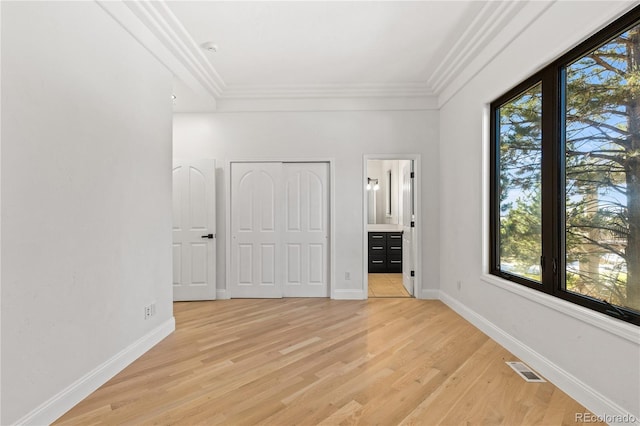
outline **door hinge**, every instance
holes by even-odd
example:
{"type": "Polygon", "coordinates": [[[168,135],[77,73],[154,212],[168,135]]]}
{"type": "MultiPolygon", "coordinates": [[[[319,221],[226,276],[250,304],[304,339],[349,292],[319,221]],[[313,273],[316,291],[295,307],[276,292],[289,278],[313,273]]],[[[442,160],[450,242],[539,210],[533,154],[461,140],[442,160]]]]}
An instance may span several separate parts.
{"type": "Polygon", "coordinates": [[[410,178],[415,178],[415,172],[410,172],[410,178]]]}
{"type": "Polygon", "coordinates": [[[410,227],[414,228],[415,226],[415,221],[411,221],[410,226],[410,227]]]}
{"type": "Polygon", "coordinates": [[[411,277],[415,277],[415,272],[413,269],[411,272],[410,270],[410,275],[411,277]]]}

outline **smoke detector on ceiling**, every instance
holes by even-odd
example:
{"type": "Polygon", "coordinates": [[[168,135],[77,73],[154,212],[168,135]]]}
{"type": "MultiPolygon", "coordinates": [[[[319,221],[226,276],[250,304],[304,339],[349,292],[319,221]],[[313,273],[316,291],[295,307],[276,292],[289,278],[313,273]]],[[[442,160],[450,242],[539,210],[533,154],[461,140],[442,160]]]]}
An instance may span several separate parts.
{"type": "Polygon", "coordinates": [[[208,51],[214,53],[218,51],[218,45],[212,42],[206,42],[202,44],[202,48],[203,48],[208,51]]]}

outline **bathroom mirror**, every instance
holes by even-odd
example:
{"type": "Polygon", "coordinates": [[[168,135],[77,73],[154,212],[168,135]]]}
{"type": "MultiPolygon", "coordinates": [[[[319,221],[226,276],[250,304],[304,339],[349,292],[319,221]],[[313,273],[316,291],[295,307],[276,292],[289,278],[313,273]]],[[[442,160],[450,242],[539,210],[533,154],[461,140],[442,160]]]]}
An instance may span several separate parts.
{"type": "Polygon", "coordinates": [[[401,188],[397,186],[401,181],[399,177],[400,169],[399,164],[399,160],[367,160],[367,180],[365,183],[367,190],[368,224],[399,224],[398,214],[400,210],[398,205],[399,201],[399,195],[401,188]]]}

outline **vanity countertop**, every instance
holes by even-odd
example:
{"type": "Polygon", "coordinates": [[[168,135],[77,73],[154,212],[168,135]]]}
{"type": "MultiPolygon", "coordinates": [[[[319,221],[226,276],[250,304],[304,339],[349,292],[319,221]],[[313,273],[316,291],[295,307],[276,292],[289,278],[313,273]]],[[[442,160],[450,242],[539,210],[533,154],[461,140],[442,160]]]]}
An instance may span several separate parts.
{"type": "Polygon", "coordinates": [[[402,232],[402,225],[392,224],[368,224],[367,227],[367,231],[370,232],[402,232]]]}

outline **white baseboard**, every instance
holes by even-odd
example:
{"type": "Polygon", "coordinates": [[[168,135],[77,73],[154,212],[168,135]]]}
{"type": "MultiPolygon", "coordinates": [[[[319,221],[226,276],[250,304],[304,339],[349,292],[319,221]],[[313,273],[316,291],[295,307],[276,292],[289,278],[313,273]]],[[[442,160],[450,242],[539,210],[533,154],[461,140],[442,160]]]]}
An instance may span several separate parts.
{"type": "Polygon", "coordinates": [[[366,298],[362,289],[335,289],[333,293],[333,299],[338,300],[362,300],[366,299],[366,298]]]}
{"type": "Polygon", "coordinates": [[[219,300],[226,300],[230,299],[230,293],[225,289],[216,289],[216,299],[219,300]]]}
{"type": "Polygon", "coordinates": [[[629,413],[623,408],[578,379],[514,337],[505,332],[494,324],[445,292],[439,291],[439,299],[472,324],[526,363],[552,383],[595,414],[596,416],[600,416],[611,425],[635,425],[640,426],[640,419],[629,413]],[[623,419],[616,422],[616,418],[623,419]]]}
{"type": "Polygon", "coordinates": [[[101,386],[150,349],[170,334],[175,330],[175,318],[171,318],[112,357],[88,373],[17,421],[16,425],[39,425],[50,424],[61,416],[101,386]]]}
{"type": "Polygon", "coordinates": [[[436,289],[422,289],[419,296],[420,299],[431,300],[438,300],[440,297],[440,291],[436,289]]]}

